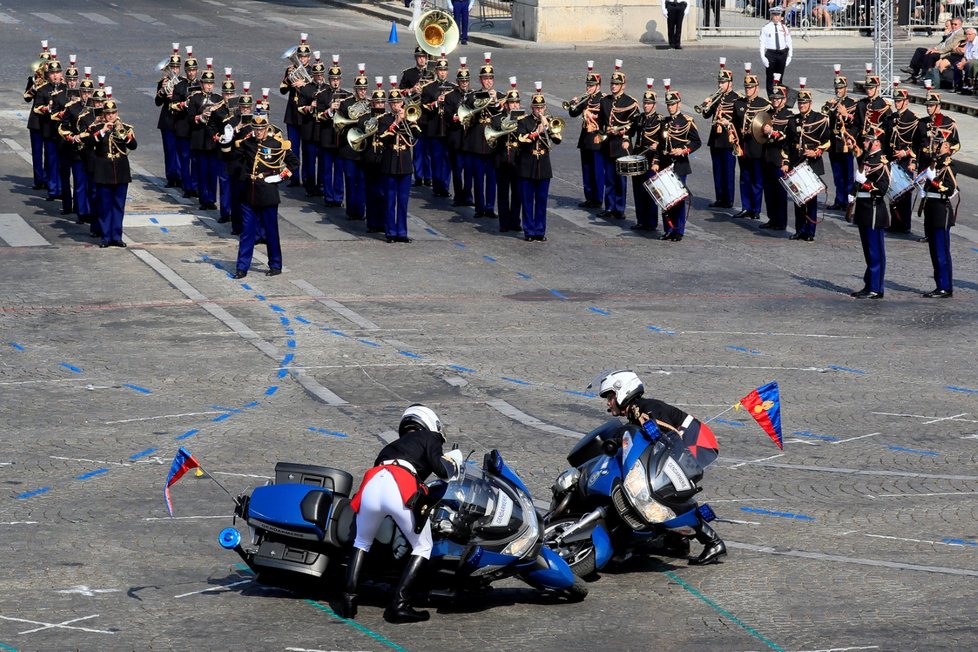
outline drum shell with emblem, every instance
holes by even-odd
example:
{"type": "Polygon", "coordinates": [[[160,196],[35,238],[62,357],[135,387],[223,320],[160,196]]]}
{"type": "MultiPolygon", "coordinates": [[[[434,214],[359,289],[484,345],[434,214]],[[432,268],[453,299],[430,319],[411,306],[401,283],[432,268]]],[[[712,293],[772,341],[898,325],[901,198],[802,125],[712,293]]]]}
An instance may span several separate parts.
{"type": "Polygon", "coordinates": [[[785,175],[780,180],[788,195],[797,206],[802,206],[827,189],[825,185],[807,162],[803,162],[785,175]]]}
{"type": "Polygon", "coordinates": [[[645,156],[639,155],[629,155],[615,159],[616,173],[621,176],[639,176],[648,172],[648,161],[645,156]]]}

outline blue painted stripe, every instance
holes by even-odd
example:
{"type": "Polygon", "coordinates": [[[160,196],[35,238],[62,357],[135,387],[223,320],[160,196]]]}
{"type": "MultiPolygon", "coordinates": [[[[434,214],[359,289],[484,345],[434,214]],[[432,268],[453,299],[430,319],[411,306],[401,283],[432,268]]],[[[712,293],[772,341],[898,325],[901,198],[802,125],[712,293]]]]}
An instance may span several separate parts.
{"type": "Polygon", "coordinates": [[[18,652],[17,648],[16,648],[0,643],[0,650],[2,650],[10,652],[18,652]]]}
{"type": "Polygon", "coordinates": [[[448,365],[448,368],[457,371],[464,373],[476,373],[476,371],[472,369],[456,364],[451,364],[453,365],[448,365]]]}
{"type": "Polygon", "coordinates": [[[523,279],[527,280],[531,280],[533,278],[531,275],[521,272],[516,272],[516,275],[523,279]]]}
{"type": "Polygon", "coordinates": [[[50,489],[50,487],[42,487],[42,488],[20,494],[15,496],[15,498],[20,499],[27,499],[32,497],[38,495],[48,492],[50,489]]]}
{"type": "Polygon", "coordinates": [[[157,450],[156,448],[150,448],[143,451],[134,454],[129,457],[129,459],[134,461],[149,455],[157,450]]]}
{"type": "Polygon", "coordinates": [[[827,365],[827,368],[835,370],[858,374],[865,374],[865,371],[844,367],[836,365],[827,365]]]}
{"type": "Polygon", "coordinates": [[[721,423],[737,427],[746,427],[746,424],[740,422],[724,419],[719,418],[714,420],[717,423],[721,423]]]}
{"type": "Polygon", "coordinates": [[[25,347],[15,342],[10,342],[9,345],[14,348],[20,351],[26,351],[25,347]]]}
{"type": "Polygon", "coordinates": [[[377,348],[381,347],[381,344],[369,340],[358,338],[357,337],[357,341],[364,344],[374,347],[378,347],[377,348]]]}
{"type": "Polygon", "coordinates": [[[159,224],[159,222],[157,218],[153,217],[151,217],[150,220],[151,223],[155,224],[159,224]]]}
{"type": "Polygon", "coordinates": [[[970,393],[978,393],[978,390],[961,387],[953,386],[947,385],[949,386],[945,386],[946,389],[957,392],[970,393]]]}
{"type": "Polygon", "coordinates": [[[179,441],[179,440],[183,440],[191,437],[199,433],[199,429],[192,429],[174,438],[179,441]]]}
{"type": "Polygon", "coordinates": [[[165,233],[169,233],[169,229],[166,227],[160,227],[161,232],[165,233]]]}
{"type": "Polygon", "coordinates": [[[344,337],[348,337],[350,336],[346,334],[341,331],[335,329],[327,328],[322,329],[327,332],[338,336],[344,337]]]}
{"type": "Polygon", "coordinates": [[[530,382],[524,380],[507,377],[501,377],[502,380],[513,383],[521,385],[531,385],[530,382]]]}
{"type": "Polygon", "coordinates": [[[610,315],[610,312],[605,310],[600,309],[596,307],[589,307],[589,311],[602,315],[610,315]]]}
{"type": "Polygon", "coordinates": [[[839,441],[839,438],[834,436],[817,434],[807,431],[793,431],[792,434],[800,437],[832,442],[839,441]]]}
{"type": "Polygon", "coordinates": [[[269,306],[271,310],[284,313],[286,310],[280,306],[279,306],[275,304],[270,304],[269,306]]]}
{"type": "Polygon", "coordinates": [[[102,468],[86,473],[76,477],[77,480],[82,480],[82,481],[104,474],[109,472],[109,469],[105,468],[102,468]]]}
{"type": "Polygon", "coordinates": [[[227,412],[236,413],[240,413],[240,410],[235,408],[226,407],[218,405],[211,405],[210,407],[213,409],[222,411],[227,412]]]}
{"type": "Polygon", "coordinates": [[[466,246],[465,244],[456,241],[455,243],[454,241],[455,246],[459,248],[465,248],[466,246]]]}
{"type": "Polygon", "coordinates": [[[123,383],[122,386],[144,394],[149,394],[153,392],[146,388],[142,387],[132,384],[127,383],[123,383]]]}
{"type": "Polygon", "coordinates": [[[649,325],[646,329],[662,334],[673,335],[677,334],[675,332],[651,325],[649,325]]]}
{"type": "Polygon", "coordinates": [[[290,328],[286,328],[284,333],[290,336],[294,336],[296,334],[295,333],[294,329],[290,328]]]}
{"type": "Polygon", "coordinates": [[[280,316],[280,323],[284,326],[289,326],[290,322],[289,318],[284,316],[280,316]]]}
{"type": "Polygon", "coordinates": [[[249,291],[253,289],[252,288],[249,284],[245,283],[241,283],[241,287],[244,289],[249,291]]]}
{"type": "Polygon", "coordinates": [[[562,293],[558,290],[555,289],[551,289],[550,292],[555,296],[562,299],[567,299],[567,296],[562,293]]]}
{"type": "Polygon", "coordinates": [[[420,359],[422,356],[418,354],[408,351],[398,351],[399,354],[403,356],[415,359],[420,359]]]}
{"type": "Polygon", "coordinates": [[[349,436],[344,433],[321,428],[309,427],[308,430],[314,432],[341,438],[346,438],[349,436]]]}
{"type": "Polygon", "coordinates": [[[960,545],[975,547],[978,547],[978,541],[974,541],[961,539],[951,538],[944,538],[943,541],[944,543],[960,545]]]}
{"type": "Polygon", "coordinates": [[[287,353],[283,358],[280,363],[281,366],[285,366],[292,362],[294,359],[294,354],[291,353],[287,353]]]}
{"type": "Polygon", "coordinates": [[[298,315],[294,317],[295,320],[303,324],[307,324],[311,323],[309,320],[301,316],[298,316],[298,315]]]}
{"type": "Polygon", "coordinates": [[[262,301],[266,301],[266,297],[262,295],[258,294],[256,294],[255,297],[257,300],[262,301]]]}
{"type": "Polygon", "coordinates": [[[249,403],[243,406],[242,405],[242,409],[249,409],[255,407],[257,407],[260,403],[257,401],[253,401],[249,403]]]}
{"type": "Polygon", "coordinates": [[[279,389],[278,386],[270,386],[265,390],[265,395],[271,396],[272,395],[279,389]]]}
{"type": "Polygon", "coordinates": [[[69,370],[76,373],[81,373],[82,369],[73,365],[69,364],[65,362],[61,362],[60,366],[69,370]]]}
{"type": "Polygon", "coordinates": [[[490,256],[486,255],[482,256],[487,262],[496,263],[498,262],[498,260],[490,256]]]}
{"type": "Polygon", "coordinates": [[[585,392],[578,391],[574,390],[562,390],[568,394],[578,396],[589,398],[595,398],[596,394],[585,392]]]}
{"type": "Polygon", "coordinates": [[[438,236],[436,235],[438,235],[437,231],[436,231],[430,227],[425,227],[425,231],[432,235],[438,236]]]}
{"type": "Polygon", "coordinates": [[[296,341],[290,338],[287,342],[287,347],[290,348],[295,348],[296,346],[296,341]]]}
{"type": "Polygon", "coordinates": [[[760,352],[749,348],[740,346],[728,345],[726,348],[730,350],[747,353],[751,355],[760,355],[760,352]]]}
{"type": "Polygon", "coordinates": [[[758,514],[807,521],[815,521],[815,518],[810,516],[785,512],[781,512],[755,508],[747,507],[740,507],[741,511],[758,514]]]}
{"type": "Polygon", "coordinates": [[[212,419],[213,422],[220,422],[228,419],[232,416],[229,412],[224,414],[220,415],[212,419]]]}
{"type": "Polygon", "coordinates": [[[285,378],[288,374],[289,370],[285,368],[281,368],[277,373],[277,377],[281,379],[281,378],[285,378]]]}
{"type": "Polygon", "coordinates": [[[888,449],[895,451],[913,453],[928,456],[939,456],[940,454],[936,452],[919,450],[901,447],[893,445],[888,445],[888,449]]]}
{"type": "Polygon", "coordinates": [[[388,639],[381,634],[377,633],[352,620],[344,619],[336,614],[329,606],[322,604],[311,599],[305,599],[304,601],[322,612],[335,618],[351,626],[382,644],[399,652],[407,652],[407,650],[401,646],[388,639]]]}
{"type": "Polygon", "coordinates": [[[978,248],[974,247],[971,247],[971,250],[974,252],[978,253],[978,248]]]}

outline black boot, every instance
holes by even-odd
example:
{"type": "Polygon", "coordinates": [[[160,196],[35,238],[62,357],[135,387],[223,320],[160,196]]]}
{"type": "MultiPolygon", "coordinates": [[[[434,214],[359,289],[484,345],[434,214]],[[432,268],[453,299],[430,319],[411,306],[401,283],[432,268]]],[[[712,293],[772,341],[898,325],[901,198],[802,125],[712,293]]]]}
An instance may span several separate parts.
{"type": "Polygon", "coordinates": [[[343,618],[350,619],[354,619],[357,614],[357,589],[361,572],[363,567],[367,552],[358,548],[354,548],[348,566],[346,584],[336,613],[343,618]]]}
{"type": "Polygon", "coordinates": [[[727,554],[726,547],[724,543],[717,533],[705,522],[701,520],[697,527],[695,536],[696,540],[704,545],[704,549],[697,558],[688,560],[690,565],[704,565],[717,562],[719,558],[727,554]]]}
{"type": "Polygon", "coordinates": [[[394,602],[384,611],[384,617],[387,622],[394,623],[421,622],[430,619],[430,614],[425,611],[414,610],[409,604],[411,586],[420,574],[427,560],[419,556],[411,555],[410,560],[402,575],[395,592],[394,602]]]}

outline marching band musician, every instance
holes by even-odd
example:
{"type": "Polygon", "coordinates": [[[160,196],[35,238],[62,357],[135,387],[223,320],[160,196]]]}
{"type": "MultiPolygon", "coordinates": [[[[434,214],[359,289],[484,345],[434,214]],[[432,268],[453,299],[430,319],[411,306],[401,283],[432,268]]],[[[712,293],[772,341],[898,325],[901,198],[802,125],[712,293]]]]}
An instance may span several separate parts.
{"type": "Polygon", "coordinates": [[[420,123],[422,130],[422,139],[429,154],[431,170],[433,196],[446,198],[450,196],[449,187],[451,180],[451,168],[449,152],[446,139],[447,135],[444,117],[446,96],[455,86],[447,81],[449,70],[447,57],[442,56],[435,61],[435,74],[434,83],[425,85],[421,93],[422,115],[420,123]]]}
{"type": "Polygon", "coordinates": [[[762,144],[755,139],[752,130],[752,122],[756,116],[771,109],[771,104],[766,100],[758,96],[759,84],[757,76],[750,73],[750,63],[746,63],[744,83],[745,95],[735,102],[733,123],[736,129],[740,150],[738,158],[740,169],[740,187],[742,210],[733,217],[742,218],[760,219],[763,191],[762,164],[764,152],[762,144]]]}
{"type": "MultiPolygon", "coordinates": [[[[384,143],[379,134],[379,130],[369,137],[361,156],[361,161],[364,173],[364,184],[366,195],[366,224],[368,233],[380,233],[385,231],[386,213],[386,195],[381,171],[384,149],[384,143]]],[[[378,120],[386,113],[387,95],[383,87],[383,77],[376,76],[376,88],[371,94],[370,102],[371,108],[370,113],[362,118],[360,128],[363,129],[367,120],[371,118],[378,120]]]]}
{"type": "Polygon", "coordinates": [[[855,123],[857,131],[864,132],[870,125],[883,128],[888,119],[891,108],[890,104],[879,94],[880,76],[869,74],[872,69],[872,64],[867,64],[867,74],[864,84],[866,96],[857,101],[855,109],[856,113],[855,123]]]}
{"type": "MultiPolygon", "coordinates": [[[[279,89],[281,94],[287,96],[286,108],[284,118],[288,140],[291,144],[293,155],[301,162],[300,116],[298,112],[298,97],[299,89],[306,83],[301,76],[293,74],[297,71],[297,66],[294,62],[286,69],[279,89]]],[[[308,33],[300,33],[300,44],[296,47],[295,55],[301,67],[308,68],[312,53],[311,48],[308,44],[308,33]]],[[[292,177],[289,183],[290,188],[301,185],[304,180],[300,179],[301,173],[292,177]]]]}
{"type": "Polygon", "coordinates": [[[40,115],[33,111],[37,91],[47,83],[46,69],[51,57],[47,40],[41,40],[42,50],[38,57],[37,67],[28,79],[23,98],[25,102],[33,104],[28,120],[28,127],[31,146],[33,173],[33,190],[47,189],[47,178],[45,172],[44,147],[41,135],[40,115]]]}
{"type": "Polygon", "coordinates": [[[319,126],[316,118],[319,94],[327,87],[325,81],[326,67],[320,60],[320,51],[314,51],[315,60],[309,68],[312,79],[312,83],[305,84],[298,90],[296,104],[299,117],[299,131],[300,139],[302,170],[301,174],[306,197],[323,196],[319,181],[322,175],[317,173],[317,165],[319,157],[319,126]]]}
{"type": "Polygon", "coordinates": [[[62,198],[60,167],[58,156],[58,142],[57,125],[52,119],[62,98],[66,97],[66,86],[63,81],[63,69],[59,60],[53,58],[47,63],[45,75],[47,81],[36,90],[33,100],[32,114],[38,117],[37,123],[43,149],[44,161],[44,174],[47,181],[47,201],[54,201],[62,198]]]}
{"type": "Polygon", "coordinates": [[[787,193],[781,181],[788,158],[785,149],[786,142],[788,138],[788,126],[793,114],[786,106],[786,89],[780,82],[780,74],[775,74],[775,87],[769,97],[772,107],[768,112],[771,116],[771,122],[762,129],[769,139],[763,145],[762,174],[764,194],[768,220],[758,228],[776,230],[785,230],[787,222],[787,193]]]}
{"type": "Polygon", "coordinates": [[[743,96],[732,90],[733,82],[733,72],[725,68],[726,58],[721,56],[717,80],[718,88],[713,96],[704,101],[702,114],[704,118],[712,118],[712,126],[707,143],[710,149],[715,192],[716,199],[708,205],[712,208],[732,208],[735,196],[735,175],[736,163],[735,148],[737,135],[732,125],[735,102],[743,96]]]}
{"type": "Polygon", "coordinates": [[[342,100],[349,96],[350,92],[341,88],[342,80],[342,70],[339,64],[339,55],[333,54],[333,65],[327,70],[328,87],[322,90],[316,97],[317,108],[323,109],[316,115],[319,122],[319,181],[323,194],[325,207],[339,207],[343,205],[344,193],[343,163],[339,156],[339,133],[333,123],[333,119],[340,107],[342,100]]]}
{"type": "Polygon", "coordinates": [[[197,170],[192,164],[190,138],[191,126],[188,120],[187,111],[188,101],[191,95],[199,91],[198,72],[198,60],[193,57],[193,46],[186,46],[187,57],[184,61],[185,76],[176,83],[170,97],[170,109],[173,116],[174,132],[181,176],[181,186],[184,190],[183,198],[198,198],[197,177],[197,170]]]}
{"type": "Polygon", "coordinates": [[[122,238],[122,232],[128,186],[131,181],[130,163],[127,154],[138,146],[132,126],[123,123],[119,120],[117,100],[110,100],[104,102],[102,109],[102,121],[94,124],[90,130],[93,143],[92,170],[92,180],[95,186],[101,234],[100,248],[113,247],[127,247],[122,238]]]}
{"type": "Polygon", "coordinates": [[[456,80],[456,87],[445,95],[443,121],[445,122],[446,142],[449,152],[449,157],[451,165],[454,200],[452,206],[457,207],[473,206],[472,193],[472,174],[468,155],[463,146],[464,138],[464,128],[458,115],[459,108],[467,102],[471,93],[470,84],[470,72],[466,66],[466,57],[459,57],[460,65],[457,71],[456,80]]]}
{"type": "Polygon", "coordinates": [[[479,79],[481,90],[469,97],[464,105],[474,109],[476,99],[489,100],[489,105],[478,113],[465,131],[463,146],[468,155],[473,180],[475,208],[474,217],[497,218],[494,208],[496,201],[496,182],[491,149],[486,141],[485,132],[493,117],[502,111],[500,101],[501,97],[494,87],[494,69],[491,63],[491,53],[485,52],[485,64],[480,68],[479,79]]]}
{"type": "MultiPolygon", "coordinates": [[[[415,66],[402,71],[399,87],[405,98],[415,99],[420,98],[422,89],[434,79],[434,74],[428,68],[428,53],[418,45],[414,50],[415,66]]],[[[416,142],[413,150],[414,186],[431,185],[431,159],[427,141],[423,137],[416,142]]],[[[420,124],[423,133],[425,128],[423,112],[420,124]]]]}
{"type": "Polygon", "coordinates": [[[553,118],[546,114],[546,101],[542,91],[542,82],[535,82],[536,92],[531,99],[531,114],[520,119],[518,129],[520,148],[519,162],[520,194],[522,200],[524,237],[526,241],[546,241],[546,222],[550,180],[553,176],[550,158],[550,151],[554,145],[561,143],[561,134],[551,126],[553,118]]]}
{"type": "Polygon", "coordinates": [[[72,188],[72,160],[77,158],[74,146],[61,136],[62,121],[66,113],[67,107],[78,104],[80,95],[79,86],[79,71],[75,65],[76,55],[71,54],[69,66],[64,72],[64,78],[66,86],[65,92],[57,95],[52,107],[52,124],[55,132],[54,137],[58,152],[60,184],[62,191],[61,197],[62,203],[61,215],[68,215],[77,210],[77,187],[72,188]]]}
{"type": "MultiPolygon", "coordinates": [[[[912,176],[916,169],[916,144],[919,119],[909,108],[909,91],[905,88],[899,88],[899,77],[894,77],[893,84],[894,111],[888,113],[886,131],[888,135],[886,151],[889,160],[899,165],[912,176]]],[[[897,233],[910,233],[911,227],[913,192],[906,192],[890,205],[891,213],[891,223],[887,231],[897,233]]]]}
{"type": "Polygon", "coordinates": [[[196,168],[200,210],[217,210],[218,152],[217,145],[208,129],[210,113],[222,100],[221,96],[213,92],[216,81],[215,74],[211,68],[211,60],[207,59],[208,68],[200,76],[201,91],[188,99],[187,114],[191,125],[190,134],[192,165],[196,168]]]}
{"type": "MultiPolygon", "coordinates": [[[[518,135],[515,131],[497,138],[494,149],[494,162],[497,190],[499,225],[499,233],[520,231],[522,203],[520,188],[521,183],[518,170],[520,147],[518,135]]],[[[516,86],[516,77],[510,77],[511,89],[506,95],[506,111],[491,118],[490,128],[496,131],[502,131],[506,125],[504,123],[510,124],[524,114],[520,106],[521,98],[516,86]]]]}
{"type": "Polygon", "coordinates": [[[859,228],[860,238],[867,267],[864,276],[864,288],[853,292],[849,295],[857,299],[882,299],[884,295],[884,280],[886,263],[884,229],[890,223],[884,200],[889,184],[889,165],[882,148],[883,129],[875,126],[869,126],[862,135],[863,145],[861,156],[857,157],[858,168],[854,174],[854,184],[851,191],[850,203],[854,204],[851,219],[859,228]]]}
{"type": "Polygon", "coordinates": [[[281,275],[283,262],[278,225],[278,207],[280,200],[278,183],[298,173],[300,164],[291,147],[291,143],[270,131],[266,105],[261,112],[253,115],[250,128],[240,140],[235,141],[235,148],[240,164],[240,176],[242,183],[242,207],[243,229],[240,239],[236,268],[233,278],[240,279],[246,276],[251,265],[254,249],[260,228],[266,242],[268,258],[267,276],[281,275]]]}
{"type": "Polygon", "coordinates": [[[91,223],[93,218],[91,196],[92,190],[82,151],[85,145],[79,126],[79,118],[90,109],[91,98],[94,91],[94,85],[90,77],[79,82],[79,98],[70,102],[66,106],[57,131],[64,143],[61,154],[64,162],[70,166],[70,172],[74,179],[74,204],[78,217],[78,224],[91,223]]]}
{"type": "Polygon", "coordinates": [[[400,89],[394,88],[388,94],[390,112],[379,119],[378,133],[384,144],[384,148],[381,169],[387,202],[385,221],[385,234],[388,243],[408,243],[413,241],[407,236],[407,209],[413,169],[412,152],[420,127],[405,118],[404,98],[400,89]]]}
{"type": "MultiPolygon", "coordinates": [[[[366,212],[366,196],[364,172],[360,162],[361,154],[348,143],[347,130],[336,130],[339,141],[337,155],[343,167],[346,202],[345,213],[348,220],[364,220],[366,212]]],[[[359,73],[354,79],[353,94],[345,99],[340,104],[340,113],[349,117],[350,108],[359,103],[364,103],[367,97],[368,81],[365,72],[365,64],[360,63],[359,68],[359,73]]],[[[391,76],[392,88],[396,82],[396,77],[391,76]]]]}
{"type": "MultiPolygon", "coordinates": [[[[667,83],[666,104],[669,115],[663,120],[663,136],[658,158],[652,170],[657,173],[670,166],[681,182],[685,185],[686,178],[692,172],[688,156],[701,147],[701,139],[693,118],[681,112],[681,94],[677,91],[669,91],[667,83]]],[[[665,233],[658,239],[677,242],[683,239],[687,216],[686,209],[687,201],[683,200],[663,214],[663,226],[665,233]]]]}
{"type": "Polygon", "coordinates": [[[164,157],[164,166],[167,188],[181,187],[181,176],[180,161],[174,129],[174,116],[170,106],[176,83],[179,78],[180,69],[182,61],[179,51],[180,43],[173,43],[173,52],[169,57],[163,71],[162,77],[157,83],[157,88],[154,102],[160,109],[157,127],[161,134],[164,157]]]}
{"type": "Polygon", "coordinates": [[[644,183],[653,176],[652,167],[657,157],[662,135],[663,117],[656,112],[656,94],[653,88],[654,78],[647,78],[647,89],[642,96],[643,112],[635,118],[634,129],[634,143],[632,149],[635,153],[644,156],[648,163],[648,170],[643,174],[632,176],[632,185],[637,223],[630,230],[643,231],[656,231],[658,226],[658,206],[644,187],[644,183]]]}
{"type": "Polygon", "coordinates": [[[826,102],[821,111],[830,117],[830,130],[832,142],[829,157],[835,190],[835,202],[826,208],[832,210],[846,209],[847,204],[847,193],[853,182],[853,164],[854,158],[852,147],[855,141],[851,130],[855,128],[855,100],[848,96],[848,79],[841,74],[841,65],[834,63],[835,73],[834,85],[835,97],[826,102]]]}
{"type": "Polygon", "coordinates": [[[952,169],[952,155],[961,148],[956,123],[941,112],[941,98],[938,93],[929,92],[926,100],[927,116],[920,120],[918,135],[921,169],[926,170],[922,201],[922,209],[924,216],[925,239],[928,243],[933,266],[936,289],[922,295],[926,298],[949,298],[953,296],[952,262],[950,251],[950,229],[956,222],[956,208],[951,205],[951,200],[958,192],[956,178],[952,169]]]}
{"type": "MultiPolygon", "coordinates": [[[[78,117],[76,129],[78,145],[83,165],[89,180],[89,203],[91,212],[90,227],[90,236],[97,238],[102,238],[101,223],[101,212],[98,202],[98,197],[94,180],[94,157],[93,136],[95,124],[102,120],[103,107],[108,98],[104,88],[95,88],[92,93],[90,104],[78,117]]],[[[100,77],[100,83],[104,78],[100,77]]]]}
{"type": "Polygon", "coordinates": [[[219,223],[226,223],[231,222],[234,203],[230,174],[228,168],[228,162],[221,145],[220,140],[225,133],[225,128],[232,120],[236,114],[235,110],[237,102],[235,95],[236,85],[231,76],[232,68],[225,68],[225,79],[221,85],[221,91],[222,101],[211,111],[207,126],[207,133],[210,141],[216,145],[214,153],[220,199],[219,206],[220,210],[219,223]]]}
{"type": "MultiPolygon", "coordinates": [[[[241,163],[236,151],[236,142],[251,134],[251,121],[253,117],[254,99],[250,92],[250,82],[246,81],[243,84],[243,94],[239,96],[235,105],[235,110],[224,126],[224,132],[219,140],[225,173],[229,181],[230,190],[229,194],[231,206],[230,211],[231,235],[240,235],[243,230],[242,203],[243,188],[241,167],[241,163]],[[226,137],[230,126],[230,138],[226,137]]],[[[222,190],[222,207],[224,194],[222,190]]]]}
{"type": "Polygon", "coordinates": [[[601,98],[598,118],[599,132],[607,136],[602,143],[601,155],[604,172],[604,211],[598,213],[598,217],[610,217],[614,219],[624,219],[627,195],[627,186],[625,178],[617,172],[616,159],[629,154],[629,133],[634,119],[640,112],[638,102],[625,92],[626,76],[621,70],[623,60],[617,59],[611,79],[611,93],[601,98]]]}
{"type": "Polygon", "coordinates": [[[603,139],[598,122],[601,100],[604,95],[600,89],[601,79],[599,73],[593,72],[593,60],[587,60],[586,90],[583,98],[573,97],[569,103],[568,114],[572,117],[582,116],[581,131],[577,147],[580,153],[584,200],[577,205],[583,208],[600,208],[604,202],[605,175],[601,153],[601,144],[603,139]]]}
{"type": "MultiPolygon", "coordinates": [[[[831,147],[829,118],[820,112],[812,111],[812,92],[805,89],[806,78],[801,78],[798,99],[798,113],[793,118],[789,128],[790,142],[788,143],[789,165],[792,169],[803,163],[807,163],[815,174],[820,177],[824,174],[823,153],[831,147]]],[[[813,242],[818,220],[818,197],[815,196],[802,206],[795,205],[795,233],[789,239],[813,242]]]]}

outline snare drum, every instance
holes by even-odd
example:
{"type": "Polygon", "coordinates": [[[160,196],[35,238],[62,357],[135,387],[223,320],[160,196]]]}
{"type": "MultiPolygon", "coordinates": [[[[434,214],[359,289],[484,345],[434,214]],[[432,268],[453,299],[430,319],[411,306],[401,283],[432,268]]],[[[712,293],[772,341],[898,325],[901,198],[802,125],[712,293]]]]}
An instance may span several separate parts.
{"type": "Polygon", "coordinates": [[[797,206],[803,206],[819,194],[825,191],[826,187],[818,176],[811,168],[806,161],[784,175],[780,180],[788,195],[797,206]]]}
{"type": "Polygon", "coordinates": [[[689,196],[689,191],[670,166],[644,182],[643,186],[655,201],[662,211],[666,211],[683,201],[689,196]]]}
{"type": "Polygon", "coordinates": [[[913,177],[903,166],[896,162],[890,163],[890,180],[887,192],[886,197],[890,203],[895,203],[905,194],[914,188],[913,177]]]}
{"type": "Polygon", "coordinates": [[[617,175],[626,176],[638,176],[648,172],[648,161],[644,155],[629,155],[618,158],[615,162],[617,175]]]}

